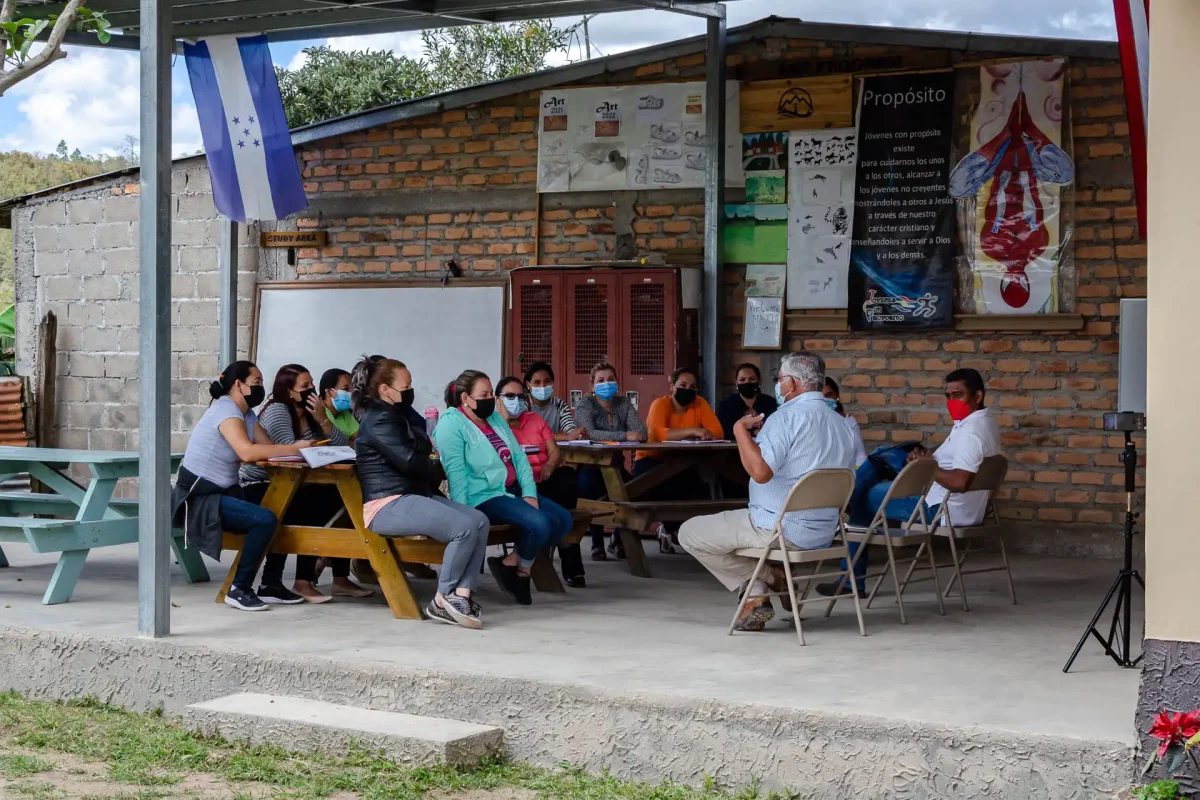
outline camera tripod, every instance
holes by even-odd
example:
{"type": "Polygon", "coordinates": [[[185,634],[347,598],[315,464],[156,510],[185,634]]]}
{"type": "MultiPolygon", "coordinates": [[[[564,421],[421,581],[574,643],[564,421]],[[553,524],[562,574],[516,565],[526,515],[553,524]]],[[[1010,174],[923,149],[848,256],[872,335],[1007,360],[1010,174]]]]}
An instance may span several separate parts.
{"type": "Polygon", "coordinates": [[[1062,670],[1068,672],[1090,635],[1099,641],[1105,652],[1118,666],[1126,668],[1134,667],[1141,661],[1143,654],[1131,659],[1131,604],[1134,579],[1145,590],[1144,580],[1133,566],[1133,546],[1134,526],[1137,515],[1133,510],[1133,501],[1136,481],[1137,451],[1132,439],[1132,432],[1128,430],[1124,431],[1125,443],[1121,456],[1121,461],[1125,469],[1125,486],[1127,501],[1124,528],[1124,559],[1123,566],[1062,670]],[[1110,604],[1116,600],[1108,633],[1106,638],[1096,626],[1110,604]]]}

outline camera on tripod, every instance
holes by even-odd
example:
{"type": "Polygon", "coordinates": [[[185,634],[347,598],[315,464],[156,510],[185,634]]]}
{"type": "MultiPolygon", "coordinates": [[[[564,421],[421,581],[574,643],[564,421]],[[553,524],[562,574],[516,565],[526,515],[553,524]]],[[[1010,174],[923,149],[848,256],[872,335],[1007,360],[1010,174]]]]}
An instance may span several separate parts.
{"type": "Polygon", "coordinates": [[[1133,540],[1138,513],[1134,511],[1138,454],[1132,435],[1146,430],[1146,332],[1147,310],[1146,300],[1122,299],[1120,310],[1120,321],[1118,406],[1122,411],[1103,414],[1103,426],[1106,431],[1123,432],[1124,446],[1120,458],[1124,470],[1126,501],[1124,528],[1124,559],[1122,567],[1062,670],[1067,673],[1089,637],[1094,637],[1117,665],[1125,668],[1137,666],[1143,656],[1132,657],[1132,595],[1134,581],[1145,590],[1143,579],[1133,565],[1133,540]],[[1096,625],[1113,602],[1112,618],[1106,636],[1096,625]]]}

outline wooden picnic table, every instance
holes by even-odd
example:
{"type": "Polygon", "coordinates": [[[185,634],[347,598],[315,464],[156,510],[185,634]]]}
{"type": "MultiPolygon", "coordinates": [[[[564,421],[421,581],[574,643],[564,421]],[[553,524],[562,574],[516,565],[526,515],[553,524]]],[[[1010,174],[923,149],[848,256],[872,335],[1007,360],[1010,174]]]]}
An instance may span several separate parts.
{"type": "MultiPolygon", "coordinates": [[[[268,552],[369,560],[394,618],[425,619],[424,614],[402,567],[402,563],[441,564],[445,548],[443,543],[422,536],[386,537],[373,532],[364,525],[362,492],[353,464],[336,464],[313,469],[304,462],[278,462],[264,461],[257,464],[267,470],[270,482],[261,504],[282,520],[300,488],[307,483],[336,485],[353,528],[320,527],[279,524],[268,552]]],[[[533,584],[541,592],[566,593],[548,558],[540,554],[530,571],[533,584]]],[[[239,565],[244,536],[225,532],[222,547],[237,552],[217,596],[217,603],[223,602],[239,565]]],[[[514,544],[517,531],[512,525],[493,525],[489,532],[489,545],[514,544]]],[[[571,536],[578,542],[591,516],[588,512],[577,516],[577,525],[571,536]]]]}
{"type": "MultiPolygon", "coordinates": [[[[37,553],[60,552],[58,563],[42,600],[43,604],[57,604],[69,600],[91,549],[138,542],[138,501],[114,499],[113,495],[118,479],[138,477],[139,453],[127,452],[42,448],[0,447],[0,481],[24,473],[50,489],[53,493],[0,492],[0,542],[28,544],[37,553]],[[78,483],[66,474],[71,465],[86,465],[90,476],[87,487],[78,483]]],[[[207,581],[209,576],[198,552],[185,549],[182,530],[173,530],[171,539],[177,560],[189,582],[207,581]]],[[[172,455],[172,471],[178,468],[182,454],[172,455]]],[[[0,549],[0,567],[8,567],[8,561],[0,549]]]]}
{"type": "Polygon", "coordinates": [[[608,494],[605,500],[578,500],[578,508],[596,513],[595,522],[613,526],[620,535],[632,575],[642,577],[651,577],[640,534],[651,521],[684,521],[693,517],[747,506],[745,500],[684,500],[638,501],[640,497],[669,479],[693,467],[700,467],[714,478],[718,476],[744,481],[734,460],[738,449],[735,442],[720,440],[716,441],[679,441],[646,443],[624,442],[559,442],[566,463],[575,466],[597,466],[602,474],[608,494]],[[662,455],[653,469],[626,482],[622,473],[622,466],[629,451],[650,451],[662,455]]]}

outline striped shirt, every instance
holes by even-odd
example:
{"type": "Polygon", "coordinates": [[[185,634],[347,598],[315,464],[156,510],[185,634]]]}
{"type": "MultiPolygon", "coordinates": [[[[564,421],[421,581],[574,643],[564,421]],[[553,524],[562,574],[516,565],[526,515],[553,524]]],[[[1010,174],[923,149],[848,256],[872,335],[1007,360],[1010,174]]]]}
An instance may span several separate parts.
{"type": "MultiPolygon", "coordinates": [[[[760,529],[771,530],[793,487],[802,476],[816,469],[834,468],[855,469],[855,449],[852,437],[842,417],[826,404],[822,392],[807,392],[784,404],[766,420],[756,439],[763,459],[773,472],[773,477],[764,485],[751,480],[749,484],[749,507],[752,523],[760,529]]],[[[798,547],[809,549],[829,547],[835,534],[838,512],[836,508],[792,512],[784,517],[783,535],[798,547]]]]}
{"type": "MultiPolygon", "coordinates": [[[[281,402],[268,404],[257,419],[273,444],[280,445],[297,443],[297,438],[294,432],[291,412],[288,406],[281,402]]],[[[265,469],[253,464],[242,465],[239,475],[239,483],[244,486],[249,484],[268,481],[269,477],[265,469]]],[[[328,436],[330,446],[346,446],[350,443],[348,436],[334,425],[328,436]]],[[[326,438],[320,427],[310,427],[302,438],[314,441],[319,441],[326,438]]]]}
{"type": "Polygon", "coordinates": [[[540,405],[535,401],[531,403],[531,410],[541,416],[553,433],[569,433],[574,431],[577,426],[572,410],[566,402],[557,396],[552,396],[545,405],[540,405]]]}

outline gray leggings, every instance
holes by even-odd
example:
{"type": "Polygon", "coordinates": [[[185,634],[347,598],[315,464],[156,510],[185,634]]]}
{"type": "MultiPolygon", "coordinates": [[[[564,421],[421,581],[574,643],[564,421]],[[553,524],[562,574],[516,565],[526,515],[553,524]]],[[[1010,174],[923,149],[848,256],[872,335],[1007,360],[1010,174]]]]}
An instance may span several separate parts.
{"type": "Polygon", "coordinates": [[[369,529],[380,535],[392,537],[422,535],[447,544],[439,576],[438,591],[445,596],[453,593],[457,587],[474,591],[486,553],[490,521],[482,512],[441,497],[427,497],[416,495],[404,495],[383,507],[372,520],[369,529]]]}

